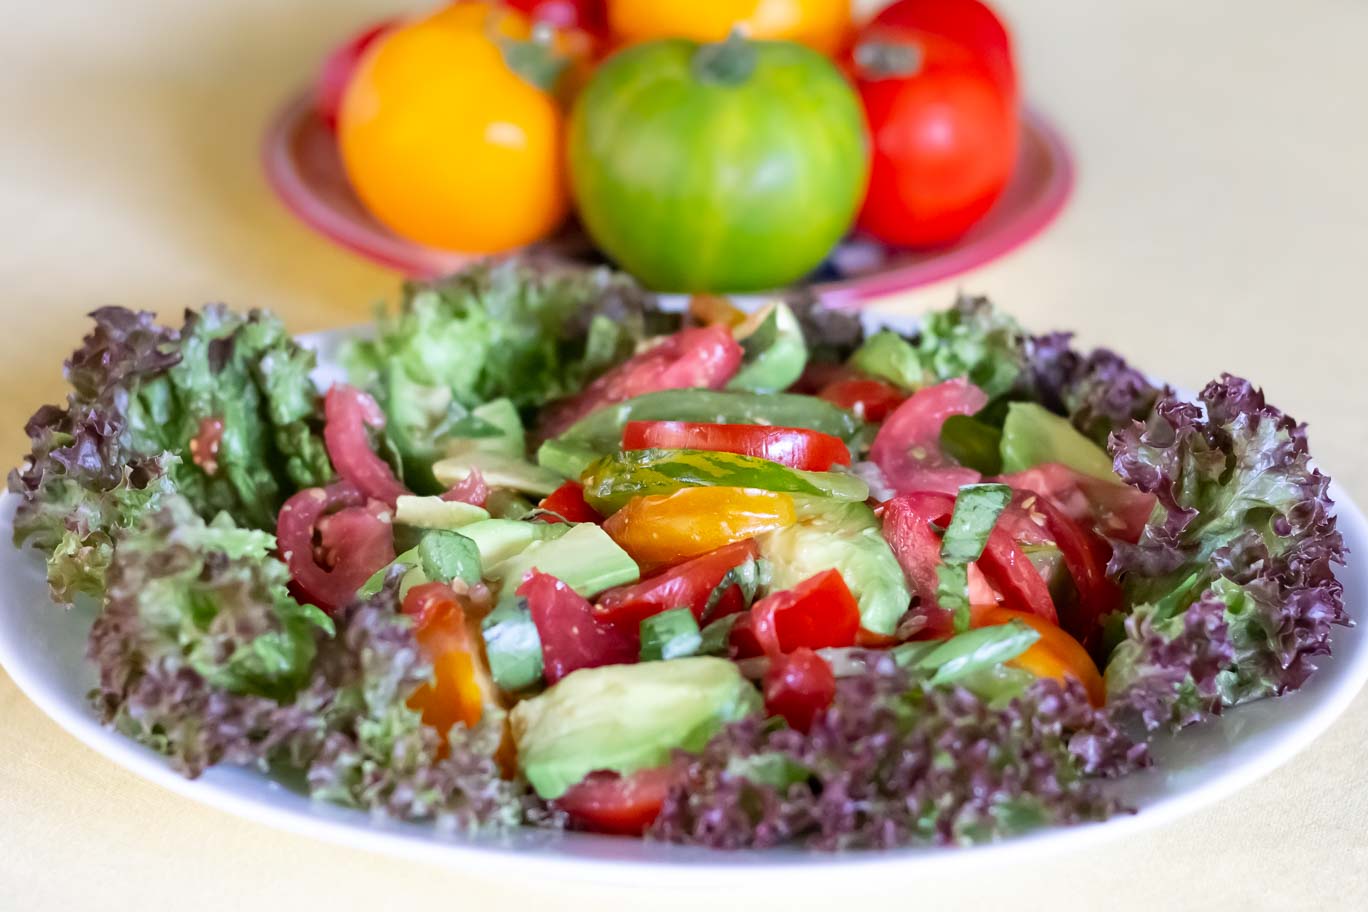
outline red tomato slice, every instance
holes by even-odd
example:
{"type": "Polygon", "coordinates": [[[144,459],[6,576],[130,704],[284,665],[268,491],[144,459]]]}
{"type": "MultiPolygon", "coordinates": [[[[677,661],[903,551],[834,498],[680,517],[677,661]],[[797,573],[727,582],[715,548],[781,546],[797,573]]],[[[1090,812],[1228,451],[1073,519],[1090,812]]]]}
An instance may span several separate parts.
{"type": "Polygon", "coordinates": [[[836,680],[829,664],[809,648],[799,648],[788,654],[775,657],[763,680],[763,691],[766,710],[770,715],[783,717],[792,728],[807,733],[816,717],[830,706],[836,691],[836,680]]]}
{"type": "Polygon", "coordinates": [[[722,388],[735,374],[742,363],[743,351],[727,327],[715,325],[681,330],[604,374],[578,394],[548,408],[543,418],[541,431],[544,437],[556,436],[581,418],[602,407],[647,393],[673,389],[694,388],[722,388]]]}
{"type": "Polygon", "coordinates": [[[1058,463],[1044,463],[1023,471],[1002,476],[997,480],[1017,488],[1034,492],[1050,499],[1074,521],[1094,526],[1104,535],[1133,543],[1138,540],[1157,502],[1155,497],[1123,483],[1110,481],[1085,475],[1058,463]]]}
{"type": "Polygon", "coordinates": [[[680,606],[689,607],[701,625],[744,608],[739,588],[731,586],[708,616],[704,616],[707,600],[730,570],[759,555],[758,547],[752,538],[727,545],[668,569],[637,583],[611,589],[601,594],[594,609],[595,618],[636,631],[643,619],[680,606]]]}
{"type": "Polygon", "coordinates": [[[349,385],[337,384],[330,389],[325,398],[325,416],[324,439],[329,456],[339,476],[353,485],[364,495],[393,506],[399,496],[408,493],[404,486],[398,481],[389,465],[373,451],[367,429],[380,430],[385,426],[385,415],[371,396],[349,385]]]}
{"type": "Polygon", "coordinates": [[[343,480],[325,488],[306,489],[292,496],[281,508],[277,528],[278,547],[291,575],[293,586],[301,598],[331,613],[350,602],[367,579],[393,559],[392,538],[388,551],[378,545],[376,527],[383,524],[386,534],[392,534],[391,526],[365,509],[366,497],[353,485],[343,480]],[[340,522],[325,543],[325,550],[330,551],[331,568],[321,566],[315,556],[314,534],[327,512],[359,510],[371,516],[364,520],[358,513],[340,522]]]}
{"type": "Polygon", "coordinates": [[[979,481],[980,472],[955,465],[940,452],[939,439],[942,426],[951,415],[974,415],[987,404],[988,398],[982,390],[964,378],[957,378],[917,391],[893,412],[878,431],[870,451],[870,458],[881,470],[889,487],[900,493],[914,491],[938,491],[953,495],[961,486],[979,481]]]}
{"type": "Polygon", "coordinates": [[[462,480],[441,495],[441,500],[451,502],[461,502],[483,508],[486,504],[490,493],[490,489],[478,468],[472,467],[470,473],[462,480]]]}
{"type": "Polygon", "coordinates": [[[579,829],[606,834],[640,836],[658,817],[671,788],[680,777],[675,769],[669,766],[638,771],[626,776],[607,771],[591,773],[582,781],[565,792],[555,803],[573,819],[579,829]]]}
{"type": "Polygon", "coordinates": [[[834,465],[851,465],[851,455],[845,443],[837,437],[808,429],[760,425],[700,423],[676,421],[631,421],[624,427],[622,447],[625,451],[655,448],[704,450],[733,453],[761,458],[800,470],[827,471],[834,465]]]}
{"type": "Polygon", "coordinates": [[[815,575],[791,589],[773,593],[753,605],[749,614],[738,620],[732,629],[730,637],[731,652],[738,658],[764,654],[772,658],[804,647],[813,649],[854,645],[859,632],[860,618],[858,604],[838,570],[832,569],[815,575]]]}
{"type": "MultiPolygon", "coordinates": [[[[954,496],[938,492],[913,492],[896,497],[885,505],[883,511],[884,535],[903,569],[913,593],[919,598],[920,610],[927,620],[919,635],[938,635],[951,629],[949,613],[940,607],[936,598],[938,583],[937,569],[940,565],[940,537],[931,528],[931,524],[944,527],[953,514],[954,496]]],[[[1056,611],[1046,583],[1013,539],[1006,526],[1000,521],[990,535],[976,566],[993,589],[1001,594],[1009,607],[1035,614],[1053,623],[1057,623],[1056,611]]]]}
{"type": "Polygon", "coordinates": [[[562,521],[560,517],[571,523],[580,523],[584,522],[601,523],[603,519],[584,499],[582,486],[572,481],[567,481],[539,503],[540,508],[556,515],[552,516],[547,515],[539,517],[544,522],[557,523],[562,521]]]}
{"type": "Polygon", "coordinates": [[[907,399],[906,395],[897,386],[875,379],[854,377],[835,381],[821,388],[817,395],[822,399],[852,412],[863,420],[873,423],[882,422],[907,399]]]}
{"type": "Polygon", "coordinates": [[[1079,598],[1077,606],[1069,606],[1059,617],[1060,626],[1091,651],[1097,647],[1102,633],[1102,619],[1120,607],[1122,594],[1116,583],[1106,575],[1106,566],[1110,556],[1110,548],[1102,538],[1071,519],[1047,497],[1028,493],[1021,504],[1024,509],[1041,513],[1078,590],[1079,598]]]}
{"type": "Polygon", "coordinates": [[[551,685],[576,669],[635,663],[639,656],[639,633],[597,620],[589,602],[556,577],[533,570],[515,592],[527,600],[532,619],[541,640],[546,682],[551,685]]]}
{"type": "Polygon", "coordinates": [[[385,506],[372,500],[368,505],[346,508],[337,513],[322,518],[316,523],[320,545],[318,550],[324,565],[333,568],[348,565],[370,568],[371,574],[393,561],[395,556],[392,521],[385,506]]]}

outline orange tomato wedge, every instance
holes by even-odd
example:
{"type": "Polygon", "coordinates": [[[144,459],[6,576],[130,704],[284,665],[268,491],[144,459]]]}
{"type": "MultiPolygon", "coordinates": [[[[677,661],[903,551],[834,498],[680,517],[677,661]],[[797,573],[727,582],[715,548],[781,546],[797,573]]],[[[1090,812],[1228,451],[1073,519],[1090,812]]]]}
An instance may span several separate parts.
{"type": "Polygon", "coordinates": [[[787,494],[756,489],[728,487],[690,487],[665,495],[654,495],[635,498],[606,521],[602,527],[646,572],[715,550],[726,545],[792,524],[797,520],[793,499],[787,494]]]}
{"type": "Polygon", "coordinates": [[[1081,644],[1061,628],[1034,614],[998,607],[976,607],[972,610],[974,627],[1001,625],[1015,619],[1030,626],[1040,634],[1040,638],[1022,654],[1007,662],[1007,666],[1019,668],[1039,677],[1063,681],[1071,677],[1082,684],[1092,705],[1101,707],[1104,703],[1106,695],[1104,681],[1096,665],[1081,644]]]}
{"type": "Polygon", "coordinates": [[[424,723],[435,728],[444,738],[458,721],[471,728],[481,720],[486,706],[494,702],[496,692],[483,655],[479,630],[479,619],[465,609],[460,599],[450,587],[441,583],[427,583],[410,589],[403,603],[404,613],[414,618],[416,639],[433,668],[433,679],[417,687],[406,704],[421,714],[424,723]]]}

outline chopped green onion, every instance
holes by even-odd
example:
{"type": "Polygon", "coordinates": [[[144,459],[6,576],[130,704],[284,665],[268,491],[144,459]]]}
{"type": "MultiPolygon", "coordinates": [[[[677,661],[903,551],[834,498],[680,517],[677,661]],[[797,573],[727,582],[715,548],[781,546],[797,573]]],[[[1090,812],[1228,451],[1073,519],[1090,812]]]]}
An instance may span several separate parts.
{"type": "Polygon", "coordinates": [[[660,661],[696,655],[702,644],[702,636],[697,622],[688,607],[678,607],[643,619],[640,625],[640,661],[660,661]]]}
{"type": "Polygon", "coordinates": [[[916,661],[916,667],[923,671],[933,671],[932,684],[952,683],[972,673],[1007,661],[1023,653],[1041,637],[1035,629],[1015,619],[1005,624],[979,628],[956,636],[942,643],[916,661]]]}
{"type": "Polygon", "coordinates": [[[742,608],[748,608],[752,604],[761,588],[769,585],[771,576],[769,564],[762,559],[748,558],[746,561],[729,570],[710,594],[701,613],[704,622],[708,621],[727,592],[734,587],[739,587],[742,597],[742,608]]]}
{"type": "Polygon", "coordinates": [[[943,563],[937,570],[938,579],[937,598],[941,606],[953,612],[956,631],[968,630],[969,611],[967,565],[979,558],[998,519],[1012,499],[1012,489],[1004,484],[973,484],[960,487],[951,520],[942,537],[941,556],[943,563]]]}
{"type": "Polygon", "coordinates": [[[500,604],[484,621],[482,625],[491,672],[497,686],[506,691],[519,691],[532,686],[542,679],[544,667],[540,638],[525,599],[518,598],[500,604]]]}

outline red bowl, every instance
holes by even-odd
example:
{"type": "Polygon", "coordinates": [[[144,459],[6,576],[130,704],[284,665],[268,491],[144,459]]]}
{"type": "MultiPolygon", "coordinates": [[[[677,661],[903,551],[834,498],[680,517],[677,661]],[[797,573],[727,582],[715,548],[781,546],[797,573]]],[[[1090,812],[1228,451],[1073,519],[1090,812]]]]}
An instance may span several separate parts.
{"type": "MultiPolygon", "coordinates": [[[[1030,240],[1056,217],[1072,192],[1074,170],[1072,158],[1060,134],[1039,111],[1024,110],[1019,161],[1005,193],[985,217],[955,244],[932,250],[901,250],[858,235],[848,236],[805,284],[827,303],[847,306],[890,295],[960,274],[1001,256],[1030,240]]],[[[296,96],[271,122],[263,143],[263,165],[272,187],[286,207],[313,230],[354,253],[415,278],[428,278],[455,271],[481,256],[433,249],[405,240],[384,227],[366,211],[347,182],[333,135],[316,113],[311,93],[296,96]]],[[[552,237],[523,251],[554,259],[598,263],[604,260],[578,225],[572,222],[552,237]]]]}

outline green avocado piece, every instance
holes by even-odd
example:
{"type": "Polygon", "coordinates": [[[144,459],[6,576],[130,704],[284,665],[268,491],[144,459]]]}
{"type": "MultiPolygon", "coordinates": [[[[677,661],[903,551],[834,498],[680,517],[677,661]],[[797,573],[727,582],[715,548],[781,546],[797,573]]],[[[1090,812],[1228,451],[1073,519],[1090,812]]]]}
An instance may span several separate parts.
{"type": "Polygon", "coordinates": [[[521,771],[542,799],[555,800],[591,772],[608,769],[624,775],[668,763],[674,750],[699,751],[723,725],[761,711],[762,697],[730,660],[713,657],[691,657],[666,661],[582,669],[568,675],[540,695],[517,704],[510,716],[521,771]]]}
{"type": "Polygon", "coordinates": [[[1113,470],[1111,458],[1091,440],[1078,431],[1068,420],[1035,403],[1014,402],[1009,405],[1003,426],[1001,441],[1002,469],[1005,474],[1021,471],[1043,463],[1060,463],[1083,474],[1113,482],[1119,481],[1113,470]]]}
{"type": "Polygon", "coordinates": [[[770,592],[788,589],[823,571],[837,569],[859,604],[862,626],[872,632],[890,636],[911,602],[911,594],[901,567],[882,533],[878,519],[866,504],[813,498],[794,498],[799,507],[800,521],[795,524],[757,537],[762,557],[771,564],[770,592]]]}
{"type": "Polygon", "coordinates": [[[767,393],[786,389],[798,380],[806,366],[808,353],[801,326],[790,308],[784,302],[776,302],[766,309],[753,332],[740,339],[745,355],[742,367],[727,385],[728,389],[767,393]]]}
{"type": "Polygon", "coordinates": [[[533,464],[518,456],[511,457],[501,453],[469,449],[439,461],[432,466],[432,472],[443,485],[452,486],[464,480],[473,470],[478,469],[487,484],[492,487],[505,487],[543,497],[551,493],[565,481],[559,474],[542,466],[533,464]]]}
{"type": "Polygon", "coordinates": [[[515,589],[530,570],[536,569],[559,579],[577,593],[588,598],[614,586],[635,582],[640,576],[639,568],[629,555],[599,527],[591,523],[570,525],[568,532],[553,540],[532,542],[524,549],[488,569],[487,576],[503,583],[506,594],[515,589]]]}
{"type": "Polygon", "coordinates": [[[475,542],[483,567],[491,567],[523,551],[534,542],[562,537],[568,530],[565,525],[539,522],[527,522],[509,519],[487,519],[462,527],[459,533],[475,542]]]}
{"type": "Polygon", "coordinates": [[[457,501],[443,501],[440,496],[425,496],[401,495],[397,499],[393,523],[425,529],[454,530],[479,521],[489,519],[490,515],[485,509],[457,501]]]}

